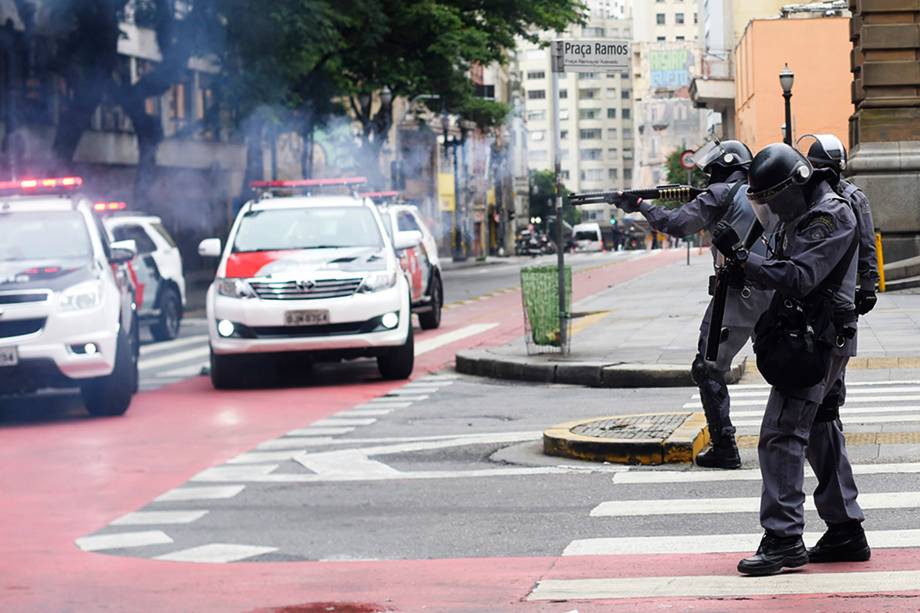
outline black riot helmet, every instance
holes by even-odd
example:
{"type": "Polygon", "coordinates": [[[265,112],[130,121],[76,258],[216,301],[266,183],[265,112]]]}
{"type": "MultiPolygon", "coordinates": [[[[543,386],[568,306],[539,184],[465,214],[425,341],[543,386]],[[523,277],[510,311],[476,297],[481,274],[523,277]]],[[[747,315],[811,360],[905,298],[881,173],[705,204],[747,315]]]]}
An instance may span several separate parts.
{"type": "Polygon", "coordinates": [[[749,181],[748,197],[759,217],[765,212],[760,208],[765,206],[784,221],[790,221],[807,208],[804,187],[814,173],[813,165],[798,151],[785,143],[776,143],[767,146],[755,156],[748,173],[749,181]]]}
{"type": "Polygon", "coordinates": [[[832,134],[808,134],[798,138],[797,145],[806,139],[814,139],[808,150],[807,158],[815,169],[833,169],[839,172],[845,170],[847,162],[847,152],[845,147],[838,137],[832,134]]]}
{"type": "Polygon", "coordinates": [[[749,148],[738,140],[719,141],[715,140],[706,144],[693,154],[693,163],[710,177],[711,182],[718,182],[724,180],[733,172],[738,170],[747,171],[750,166],[753,157],[749,148]]]}

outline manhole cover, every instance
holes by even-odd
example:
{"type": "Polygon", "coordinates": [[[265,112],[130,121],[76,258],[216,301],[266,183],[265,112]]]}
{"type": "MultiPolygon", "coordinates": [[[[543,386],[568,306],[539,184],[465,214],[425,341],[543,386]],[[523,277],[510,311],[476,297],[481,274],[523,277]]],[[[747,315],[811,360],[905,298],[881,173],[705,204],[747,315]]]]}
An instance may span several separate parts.
{"type": "Polygon", "coordinates": [[[687,414],[663,414],[661,415],[649,415],[606,418],[577,425],[571,429],[571,433],[589,437],[616,439],[666,439],[687,420],[687,414]]]}

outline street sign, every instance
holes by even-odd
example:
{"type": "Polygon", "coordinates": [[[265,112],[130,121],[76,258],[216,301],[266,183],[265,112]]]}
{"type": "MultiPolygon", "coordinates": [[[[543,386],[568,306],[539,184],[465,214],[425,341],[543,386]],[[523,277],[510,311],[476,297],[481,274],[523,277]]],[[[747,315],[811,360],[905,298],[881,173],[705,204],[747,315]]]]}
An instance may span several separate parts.
{"type": "Polygon", "coordinates": [[[553,71],[557,73],[574,72],[598,72],[627,70],[630,64],[631,54],[630,40],[594,39],[581,39],[579,40],[559,40],[553,41],[553,71]]]}
{"type": "Polygon", "coordinates": [[[683,169],[688,170],[692,170],[695,166],[693,158],[695,151],[691,150],[684,150],[680,155],[680,164],[683,169]]]}

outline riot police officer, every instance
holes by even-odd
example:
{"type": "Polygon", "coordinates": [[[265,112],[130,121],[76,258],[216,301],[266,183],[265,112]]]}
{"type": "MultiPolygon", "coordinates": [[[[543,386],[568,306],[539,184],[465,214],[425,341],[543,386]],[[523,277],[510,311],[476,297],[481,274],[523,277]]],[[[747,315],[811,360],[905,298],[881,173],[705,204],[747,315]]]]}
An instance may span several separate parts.
{"type": "MultiPolygon", "coordinates": [[[[722,251],[742,265],[746,279],[777,291],[769,309],[800,308],[806,314],[822,309],[833,316],[825,319],[834,339],[819,362],[818,383],[803,388],[774,376],[762,424],[758,452],[763,482],[760,518],[765,534],[755,555],[739,561],[738,571],[751,575],[768,575],[807,564],[811,558],[802,541],[804,526],[804,466],[806,455],[819,481],[814,497],[819,516],[828,524],[828,530],[814,550],[814,561],[868,560],[871,552],[860,524],[865,518],[856,498],[858,494],[839,421],[817,423],[814,418],[827,390],[840,376],[855,347],[855,305],[857,220],[850,206],[820,176],[816,176],[808,159],[786,144],[773,144],[756,154],[749,172],[749,198],[754,206],[765,205],[783,221],[773,236],[772,251],[768,257],[746,251],[738,245],[727,247],[721,237],[713,236],[722,251]]],[[[794,377],[799,373],[787,368],[783,377],[794,377]]],[[[813,322],[806,318],[803,324],[808,331],[813,322]]],[[[760,363],[762,349],[755,348],[760,363]]]]}
{"type": "MultiPolygon", "coordinates": [[[[731,367],[732,361],[751,336],[754,324],[770,302],[772,290],[744,286],[730,288],[727,297],[718,359],[715,363],[705,360],[713,304],[711,300],[701,323],[697,354],[691,366],[691,374],[699,389],[712,443],[712,448],[697,457],[697,465],[712,468],[735,469],[742,465],[734,437],[735,429],[730,420],[730,398],[725,378],[731,367]]],[[[654,229],[676,237],[684,237],[705,229],[711,231],[720,222],[727,222],[743,237],[756,219],[746,196],[747,171],[753,158],[748,147],[739,141],[710,142],[695,153],[693,162],[709,176],[708,190],[692,201],[676,209],[669,209],[636,199],[622,199],[616,204],[626,212],[640,212],[654,229]]],[[[715,264],[719,266],[721,258],[714,250],[715,264]]],[[[762,253],[763,245],[758,245],[755,250],[762,253]]]]}

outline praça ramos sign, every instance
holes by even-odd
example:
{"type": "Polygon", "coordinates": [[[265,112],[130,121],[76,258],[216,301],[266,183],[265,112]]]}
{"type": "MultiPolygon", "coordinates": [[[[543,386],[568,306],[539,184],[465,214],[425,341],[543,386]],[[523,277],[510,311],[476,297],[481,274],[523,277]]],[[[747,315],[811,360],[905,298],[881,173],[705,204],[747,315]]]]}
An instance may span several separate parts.
{"type": "Polygon", "coordinates": [[[553,70],[558,73],[567,72],[592,72],[619,71],[629,68],[631,51],[630,41],[581,39],[579,40],[558,40],[553,42],[553,70]]]}

